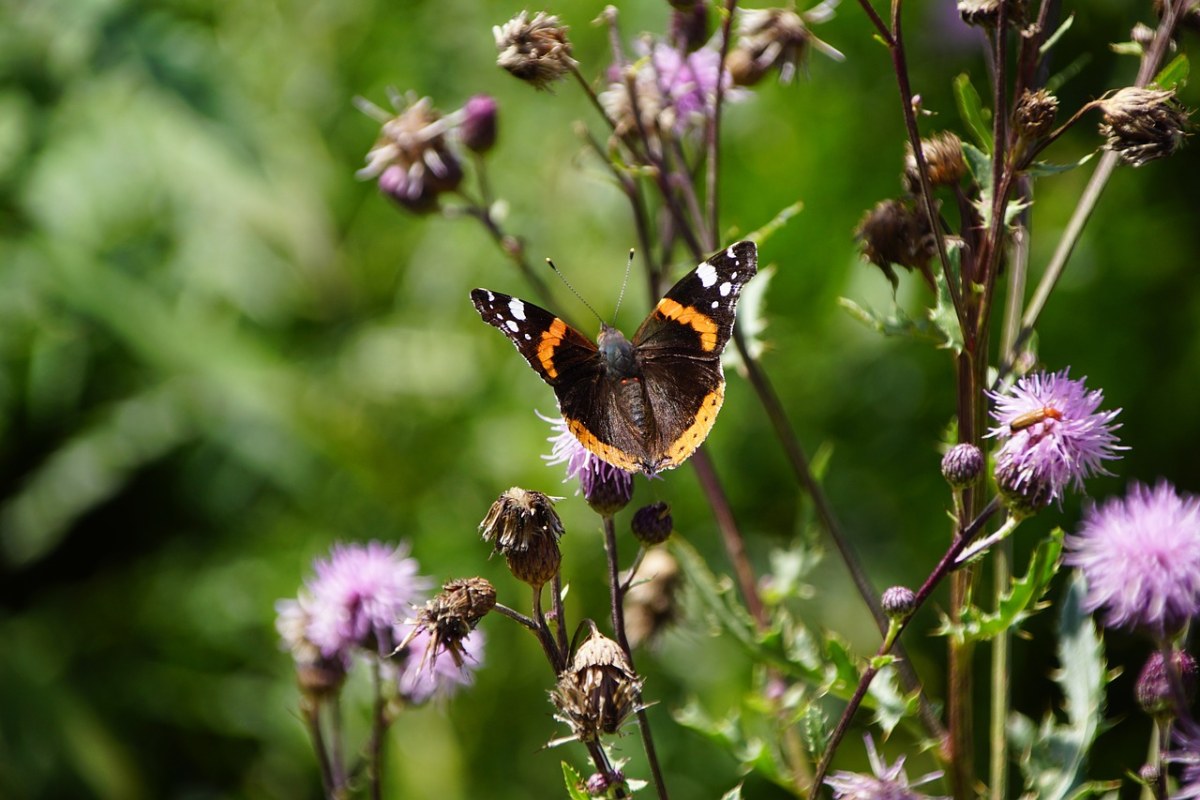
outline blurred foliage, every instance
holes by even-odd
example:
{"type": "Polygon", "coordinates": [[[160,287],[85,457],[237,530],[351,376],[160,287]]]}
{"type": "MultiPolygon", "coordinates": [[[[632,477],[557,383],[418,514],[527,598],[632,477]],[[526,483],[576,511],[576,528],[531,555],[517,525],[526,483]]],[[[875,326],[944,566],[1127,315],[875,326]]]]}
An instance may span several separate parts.
{"type": "MultiPolygon", "coordinates": [[[[273,630],[275,599],[293,596],[312,559],[337,539],[410,540],[427,573],[442,578],[481,574],[498,584],[502,602],[524,608],[526,596],[474,533],[491,500],[510,485],[566,494],[541,459],[552,395],[471,309],[466,293],[478,284],[520,294],[526,287],[479,227],[467,221],[405,216],[352,175],[375,136],[375,124],[350,106],[356,93],[381,103],[388,85],[428,94],[446,111],[485,91],[501,103],[501,141],[491,156],[493,184],[536,259],[550,254],[598,309],[611,306],[634,234],[620,196],[570,131],[573,120],[596,122],[578,90],[536,93],[495,68],[491,29],[522,6],[498,2],[250,1],[20,0],[0,5],[0,796],[9,797],[318,797],[316,768],[297,715],[291,665],[273,630]]],[[[899,190],[903,129],[887,57],[852,4],[820,33],[849,57],[843,65],[816,58],[795,86],[765,83],[729,113],[723,134],[723,220],[731,234],[755,229],[798,200],[805,208],[769,241],[761,260],[778,268],[766,299],[765,364],[807,447],[831,451],[827,489],[877,586],[921,581],[948,532],[936,447],[953,409],[953,367],[944,352],[871,332],[839,308],[838,297],[886,309],[891,287],[858,260],[851,232],[865,208],[899,190]]],[[[1171,162],[1118,172],[1040,325],[1041,358],[1102,388],[1124,423],[1119,476],[1089,484],[1098,497],[1137,477],[1199,490],[1200,283],[1194,279],[1197,154],[1186,149],[1171,162]]],[[[490,618],[488,664],[469,693],[401,719],[387,753],[390,797],[561,797],[560,755],[538,751],[557,731],[545,695],[552,679],[533,641],[518,627],[490,618]]],[[[716,718],[739,700],[753,667],[737,643],[706,636],[699,613],[641,661],[673,797],[715,798],[738,782],[738,765],[722,750],[670,720],[692,698],[716,718]]],[[[710,445],[757,564],[807,530],[809,513],[750,390],[735,377],[710,445]]],[[[945,0],[918,0],[905,7],[914,85],[922,94],[927,130],[958,126],[952,79],[965,70],[987,84],[977,42],[945,0]]],[[[1137,62],[1108,51],[1136,21],[1151,21],[1150,3],[1101,1],[1083,7],[1058,47],[1064,109],[1131,80],[1137,62]]],[[[581,500],[561,502],[573,616],[605,617],[600,537],[581,500]]],[[[875,629],[833,558],[795,611],[863,653],[876,645],[875,629]]],[[[638,487],[639,498],[670,500],[679,531],[717,572],[725,569],[713,522],[688,467],[638,487]]],[[[1084,168],[1039,182],[1034,211],[1033,270],[1045,263],[1089,172],[1084,168]]],[[[1017,711],[1040,719],[1052,693],[1053,653],[1016,645],[1017,711]]],[[[589,25],[603,4],[573,1],[550,6],[569,23],[583,74],[599,75],[608,63],[603,31],[589,25]]],[[[941,641],[920,636],[938,621],[926,610],[907,643],[928,686],[940,686],[941,641]]],[[[1056,164],[1074,162],[1099,142],[1086,124],[1047,153],[1056,164]]],[[[623,32],[663,28],[668,5],[624,9],[623,32]]],[[[1107,651],[1135,675],[1146,648],[1117,637],[1107,651]]],[[[1077,501],[1026,526],[1074,525],[1077,501]]],[[[1118,678],[1109,701],[1114,716],[1129,706],[1130,684],[1118,678]]],[[[778,796],[764,779],[749,778],[745,797],[778,796]]],[[[649,302],[635,295],[622,322],[628,330],[649,302]]],[[[637,774],[642,754],[633,736],[620,744],[637,774]]],[[[556,285],[563,310],[580,307],[556,285]]],[[[899,300],[917,309],[906,281],[899,300]]]]}

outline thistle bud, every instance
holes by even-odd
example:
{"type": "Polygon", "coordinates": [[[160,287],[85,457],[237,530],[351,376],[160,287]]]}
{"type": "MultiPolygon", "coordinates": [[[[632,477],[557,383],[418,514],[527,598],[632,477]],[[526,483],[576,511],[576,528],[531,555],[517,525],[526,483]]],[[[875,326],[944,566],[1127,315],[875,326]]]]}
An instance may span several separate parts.
{"type": "MultiPolygon", "coordinates": [[[[958,185],[967,173],[967,166],[964,158],[961,140],[953,133],[948,131],[940,133],[929,139],[923,139],[921,143],[922,152],[927,166],[930,183],[933,187],[958,185]]],[[[911,144],[906,144],[905,169],[903,179],[906,190],[911,194],[916,195],[920,193],[920,180],[916,159],[911,144]]]]}
{"type": "Polygon", "coordinates": [[[624,606],[627,636],[632,648],[652,640],[677,617],[677,596],[681,579],[678,563],[670,553],[660,547],[648,551],[639,566],[624,600],[624,606]]]}
{"type": "Polygon", "coordinates": [[[673,9],[671,16],[668,40],[689,53],[701,47],[708,38],[708,10],[707,3],[697,0],[693,2],[672,3],[673,9]]]}
{"type": "Polygon", "coordinates": [[[461,140],[466,147],[476,153],[483,154],[492,148],[497,138],[497,103],[490,95],[475,95],[468,100],[463,109],[462,122],[459,131],[461,140]]]}
{"type": "Polygon", "coordinates": [[[1016,516],[1026,517],[1031,516],[1048,506],[1053,497],[1053,488],[1050,482],[1033,473],[1023,476],[1020,470],[1010,460],[997,466],[994,475],[999,493],[1010,513],[1016,516]]]}
{"type": "Polygon", "coordinates": [[[664,502],[658,502],[640,508],[635,512],[631,521],[631,529],[634,535],[643,545],[650,546],[659,544],[667,540],[673,532],[673,521],[668,504],[664,502]]]}
{"type": "Polygon", "coordinates": [[[1106,138],[1105,149],[1116,152],[1122,161],[1136,167],[1156,159],[1172,155],[1181,145],[1188,126],[1188,112],[1174,100],[1174,90],[1155,90],[1133,87],[1126,87],[1097,102],[1103,113],[1103,121],[1099,128],[1101,135],[1106,138]]]}
{"type": "Polygon", "coordinates": [[[571,57],[571,45],[566,36],[567,28],[561,24],[556,16],[539,12],[530,20],[527,11],[521,11],[503,26],[493,26],[493,32],[499,54],[497,64],[519,79],[529,83],[538,89],[545,89],[565,76],[574,67],[575,62],[571,57]]]}
{"type": "Polygon", "coordinates": [[[941,463],[941,471],[943,476],[953,489],[963,489],[975,483],[984,468],[984,457],[981,450],[973,444],[967,443],[960,443],[951,448],[944,456],[941,463]]]}
{"type": "MultiPolygon", "coordinates": [[[[1166,715],[1171,717],[1174,712],[1174,692],[1171,684],[1172,678],[1167,669],[1165,659],[1160,651],[1155,651],[1150,655],[1137,680],[1135,691],[1138,703],[1147,714],[1154,716],[1166,715]]],[[[1188,706],[1195,699],[1197,684],[1197,666],[1195,660],[1185,651],[1175,651],[1172,658],[1183,695],[1182,699],[1188,706]]]]}
{"type": "Polygon", "coordinates": [[[561,673],[551,698],[559,713],[555,716],[571,727],[573,737],[585,742],[597,741],[601,735],[616,733],[624,723],[639,707],[641,684],[620,646],[594,629],[592,633],[578,648],[569,667],[561,673]]]}
{"type": "Polygon", "coordinates": [[[1028,141],[1038,141],[1049,135],[1052,131],[1059,104],[1058,99],[1043,88],[1035,92],[1025,90],[1017,103],[1014,114],[1014,126],[1018,136],[1028,141]]]}
{"type": "Polygon", "coordinates": [[[898,285],[898,279],[892,268],[894,264],[906,269],[924,268],[933,256],[935,244],[926,214],[917,211],[907,204],[898,200],[887,200],[879,203],[862,218],[856,230],[856,237],[859,241],[864,256],[883,271],[894,287],[898,285]]]}
{"type": "Polygon", "coordinates": [[[581,478],[581,485],[585,499],[592,510],[604,517],[610,517],[624,509],[631,499],[633,492],[633,474],[598,460],[590,470],[581,478]]]}
{"type": "Polygon", "coordinates": [[[910,588],[902,586],[893,586],[883,592],[881,599],[881,604],[884,612],[890,619],[903,620],[914,612],[916,605],[916,595],[910,588]]]}

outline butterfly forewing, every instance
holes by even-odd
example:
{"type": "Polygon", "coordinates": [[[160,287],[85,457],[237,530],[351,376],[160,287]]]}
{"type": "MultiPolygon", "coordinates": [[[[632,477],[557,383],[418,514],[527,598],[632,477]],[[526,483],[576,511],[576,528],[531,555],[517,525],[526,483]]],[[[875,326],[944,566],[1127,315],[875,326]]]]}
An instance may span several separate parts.
{"type": "Polygon", "coordinates": [[[508,295],[483,289],[476,289],[471,292],[472,301],[484,321],[500,330],[508,337],[531,366],[550,385],[556,387],[561,383],[587,378],[589,372],[601,377],[602,369],[596,347],[587,337],[547,310],[508,295]]]}

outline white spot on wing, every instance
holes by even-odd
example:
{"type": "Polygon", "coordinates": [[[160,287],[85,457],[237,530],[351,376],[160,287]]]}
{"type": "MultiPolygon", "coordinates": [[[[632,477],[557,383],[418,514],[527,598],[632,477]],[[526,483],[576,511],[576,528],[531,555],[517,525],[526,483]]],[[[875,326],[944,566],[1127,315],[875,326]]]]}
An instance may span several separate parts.
{"type": "Polygon", "coordinates": [[[737,258],[735,253],[734,246],[731,245],[726,251],[726,255],[736,263],[740,263],[737,258]]]}
{"type": "Polygon", "coordinates": [[[515,332],[519,330],[519,324],[514,320],[510,319],[506,321],[506,325],[511,331],[515,332]]]}
{"type": "Polygon", "coordinates": [[[489,303],[494,302],[495,298],[494,294],[490,291],[487,291],[486,294],[487,295],[487,299],[489,303]]]}
{"type": "Polygon", "coordinates": [[[736,271],[731,273],[731,279],[736,279],[738,274],[736,271]]]}
{"type": "Polygon", "coordinates": [[[700,265],[696,270],[696,274],[701,281],[702,285],[706,288],[712,287],[716,282],[718,278],[714,266],[707,262],[700,265]]]}
{"type": "Polygon", "coordinates": [[[531,340],[531,337],[529,333],[525,333],[524,335],[524,339],[528,341],[529,340],[531,340]]]}
{"type": "Polygon", "coordinates": [[[719,290],[722,297],[727,297],[732,290],[732,285],[728,280],[720,285],[719,290]]]}
{"type": "Polygon", "coordinates": [[[718,308],[720,304],[719,301],[713,301],[711,305],[712,308],[714,309],[718,308]]]}
{"type": "Polygon", "coordinates": [[[522,301],[516,298],[512,298],[509,303],[509,309],[513,316],[518,320],[525,320],[526,318],[524,305],[522,301]]]}

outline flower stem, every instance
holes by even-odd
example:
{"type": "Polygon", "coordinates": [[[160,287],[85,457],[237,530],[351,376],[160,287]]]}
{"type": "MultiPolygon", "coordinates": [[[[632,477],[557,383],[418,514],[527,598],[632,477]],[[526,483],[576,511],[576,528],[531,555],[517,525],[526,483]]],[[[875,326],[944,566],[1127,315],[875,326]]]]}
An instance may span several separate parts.
{"type": "Polygon", "coordinates": [[[325,743],[320,720],[320,702],[306,696],[302,701],[302,712],[317,759],[323,788],[326,797],[333,797],[335,788],[329,753],[325,743]]]}
{"type": "MultiPolygon", "coordinates": [[[[603,519],[604,534],[609,576],[612,622],[615,635],[635,675],[637,671],[626,634],[623,605],[624,593],[620,579],[615,525],[611,515],[605,515],[603,519]]],[[[644,705],[639,697],[637,716],[644,747],[655,785],[658,797],[662,800],[667,800],[668,793],[658,760],[644,705]]]]}
{"type": "Polygon", "coordinates": [[[370,784],[370,795],[373,800],[382,800],[382,773],[383,741],[386,728],[385,711],[385,701],[383,696],[381,670],[379,658],[375,657],[371,659],[373,696],[372,726],[368,754],[369,761],[367,770],[370,784]]]}

